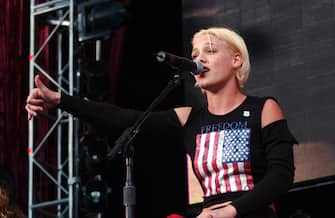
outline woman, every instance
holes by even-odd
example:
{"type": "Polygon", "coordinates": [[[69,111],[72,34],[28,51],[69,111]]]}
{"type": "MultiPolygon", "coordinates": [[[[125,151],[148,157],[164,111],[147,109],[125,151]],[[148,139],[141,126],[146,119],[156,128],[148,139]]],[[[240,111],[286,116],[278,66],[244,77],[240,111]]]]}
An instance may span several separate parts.
{"type": "MultiPolygon", "coordinates": [[[[192,42],[192,59],[202,63],[205,70],[200,74],[195,76],[196,84],[202,91],[207,99],[207,105],[199,108],[184,107],[176,108],[166,111],[152,113],[146,122],[144,129],[156,130],[159,125],[160,129],[177,128],[184,132],[185,149],[192,158],[193,168],[204,192],[204,202],[202,211],[197,218],[205,218],[262,217],[266,218],[275,217],[275,209],[272,203],[290,188],[294,177],[294,166],[292,145],[297,142],[290,132],[281,109],[277,101],[271,97],[257,97],[244,95],[241,90],[248,78],[250,67],[248,51],[244,41],[235,31],[227,28],[210,28],[201,30],[194,35],[192,42]]],[[[73,97],[48,90],[37,76],[35,80],[37,88],[32,89],[27,99],[28,120],[47,108],[59,107],[98,126],[125,128],[134,123],[141,112],[122,109],[115,106],[101,103],[87,102],[77,97],[73,97]],[[106,118],[103,114],[110,114],[106,118]]]]}

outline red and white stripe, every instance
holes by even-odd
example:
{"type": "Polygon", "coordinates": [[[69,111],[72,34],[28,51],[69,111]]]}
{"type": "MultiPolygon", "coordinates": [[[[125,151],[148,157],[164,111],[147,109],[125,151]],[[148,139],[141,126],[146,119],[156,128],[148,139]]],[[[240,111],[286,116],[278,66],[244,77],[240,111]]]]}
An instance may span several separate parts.
{"type": "Polygon", "coordinates": [[[196,137],[196,148],[194,162],[195,173],[202,182],[201,183],[205,196],[210,196],[212,195],[230,192],[244,191],[252,189],[254,185],[251,173],[250,161],[244,162],[240,162],[224,163],[222,159],[223,147],[225,133],[225,129],[221,131],[202,134],[198,134],[196,137]]]}

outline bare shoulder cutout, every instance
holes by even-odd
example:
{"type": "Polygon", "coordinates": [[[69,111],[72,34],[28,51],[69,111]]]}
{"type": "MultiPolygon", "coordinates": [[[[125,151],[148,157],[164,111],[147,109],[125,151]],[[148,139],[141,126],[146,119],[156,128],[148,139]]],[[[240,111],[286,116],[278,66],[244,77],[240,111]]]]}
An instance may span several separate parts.
{"type": "Polygon", "coordinates": [[[178,108],[174,108],[175,111],[182,126],[184,126],[185,125],[187,121],[192,108],[190,107],[180,107],[178,108]]]}

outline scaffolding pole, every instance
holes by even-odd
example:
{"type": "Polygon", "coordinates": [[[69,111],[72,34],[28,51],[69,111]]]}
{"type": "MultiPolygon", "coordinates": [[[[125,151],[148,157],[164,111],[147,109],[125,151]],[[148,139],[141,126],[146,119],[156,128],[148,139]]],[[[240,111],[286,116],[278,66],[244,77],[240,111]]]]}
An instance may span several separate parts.
{"type": "MultiPolygon", "coordinates": [[[[45,114],[32,119],[29,123],[28,134],[28,145],[29,179],[28,184],[29,188],[28,197],[28,218],[45,217],[65,217],[74,218],[78,217],[79,175],[78,158],[79,160],[79,141],[78,130],[79,124],[78,120],[71,115],[59,109],[55,114],[45,114]],[[46,133],[41,133],[39,124],[43,118],[48,123],[46,133]],[[51,157],[42,153],[50,150],[48,149],[55,149],[55,162],[51,161],[51,157]],[[55,141],[52,146],[57,148],[50,148],[50,141],[55,141]]],[[[76,4],[75,0],[55,0],[37,4],[34,0],[30,0],[30,29],[29,86],[30,90],[34,88],[34,78],[37,73],[42,75],[48,79],[49,83],[57,88],[58,92],[63,92],[70,95],[77,95],[79,87],[79,73],[76,73],[75,53],[76,45],[76,35],[74,29],[76,4]],[[43,41],[39,40],[40,27],[44,26],[49,28],[48,34],[43,41]],[[49,64],[42,63],[47,59],[51,59],[56,60],[56,69],[48,68],[49,64]],[[49,46],[51,42],[56,44],[56,48],[49,46]],[[47,47],[48,49],[47,55],[43,56],[47,47]],[[57,19],[51,20],[52,17],[57,19]]]]}

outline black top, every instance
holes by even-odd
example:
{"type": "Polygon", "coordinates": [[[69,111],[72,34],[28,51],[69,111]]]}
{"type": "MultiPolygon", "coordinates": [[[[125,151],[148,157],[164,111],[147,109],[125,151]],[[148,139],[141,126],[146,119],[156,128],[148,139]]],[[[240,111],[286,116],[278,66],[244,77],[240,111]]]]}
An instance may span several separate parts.
{"type": "MultiPolygon", "coordinates": [[[[248,96],[244,102],[230,113],[222,116],[214,115],[208,112],[207,107],[192,110],[187,123],[182,127],[176,114],[173,109],[159,112],[152,112],[142,127],[141,134],[165,131],[180,129],[184,134],[185,147],[186,151],[192,158],[196,175],[204,191],[204,206],[231,200],[240,216],[244,215],[256,210],[266,207],[289,189],[293,181],[294,175],[294,165],[292,144],[298,143],[290,132],[286,120],[276,121],[261,129],[261,113],[264,103],[269,98],[263,98],[248,96]]],[[[74,97],[62,94],[61,101],[59,107],[80,118],[85,120],[98,127],[123,129],[130,126],[135,122],[142,112],[130,109],[123,109],[110,104],[86,101],[79,97],[74,97]]]]}
{"type": "Polygon", "coordinates": [[[193,169],[201,185],[204,192],[204,207],[217,203],[228,201],[232,201],[239,214],[245,214],[251,211],[268,205],[274,201],[278,196],[287,191],[293,181],[294,173],[294,167],[292,145],[297,142],[288,129],[286,120],[277,121],[261,129],[261,114],[264,104],[267,99],[273,97],[258,97],[248,96],[239,106],[232,111],[224,115],[215,115],[210,113],[206,106],[198,109],[193,109],[184,128],[185,144],[186,151],[190,155],[193,165],[193,169]]]}

